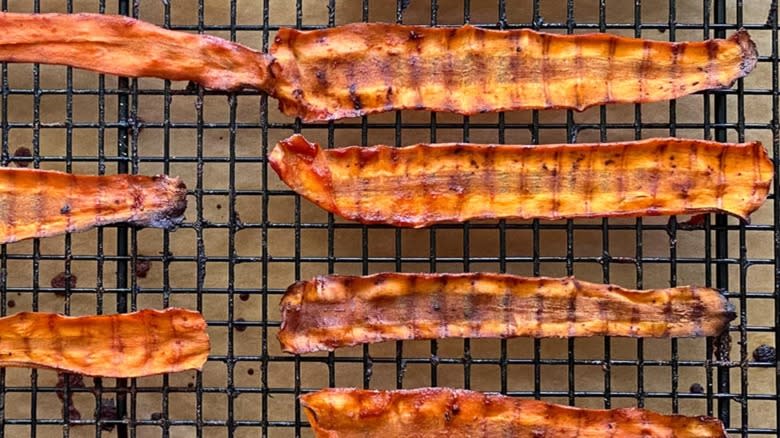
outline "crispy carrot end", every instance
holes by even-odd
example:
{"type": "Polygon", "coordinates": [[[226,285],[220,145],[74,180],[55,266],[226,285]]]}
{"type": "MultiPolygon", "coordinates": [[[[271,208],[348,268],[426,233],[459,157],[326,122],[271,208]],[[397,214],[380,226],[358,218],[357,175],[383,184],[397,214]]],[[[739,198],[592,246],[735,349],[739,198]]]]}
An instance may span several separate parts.
{"type": "Polygon", "coordinates": [[[186,206],[186,187],[180,179],[166,176],[115,175],[103,176],[78,175],[46,170],[0,168],[0,239],[0,243],[8,243],[31,238],[47,237],[65,233],[83,231],[95,226],[123,222],[141,226],[172,229],[181,224],[186,206]]]}

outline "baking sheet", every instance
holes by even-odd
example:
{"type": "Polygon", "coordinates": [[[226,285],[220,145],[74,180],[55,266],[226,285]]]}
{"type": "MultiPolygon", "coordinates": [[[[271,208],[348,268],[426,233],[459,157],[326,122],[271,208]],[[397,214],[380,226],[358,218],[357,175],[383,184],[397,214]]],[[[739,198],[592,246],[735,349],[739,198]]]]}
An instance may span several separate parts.
{"type": "MultiPolygon", "coordinates": [[[[231,249],[227,229],[204,229],[206,264],[202,313],[211,321],[227,320],[229,270],[234,270],[234,288],[247,289],[246,296],[234,296],[233,316],[250,323],[262,321],[262,230],[250,227],[237,232],[231,249]],[[235,255],[255,259],[230,267],[226,261],[232,250],[235,255]]],[[[196,307],[197,232],[188,226],[168,235],[172,256],[192,259],[172,262],[166,275],[161,260],[163,232],[146,229],[133,234],[134,255],[155,258],[146,278],[131,278],[132,286],[141,291],[133,306],[162,308],[165,288],[175,288],[167,304],[192,308],[196,307]]],[[[71,269],[84,291],[72,294],[70,314],[93,314],[100,299],[104,313],[115,311],[115,229],[108,228],[71,235],[73,256],[95,254],[98,232],[103,234],[105,262],[72,260],[71,269]]],[[[402,271],[429,271],[431,232],[426,230],[400,230],[400,248],[395,230],[368,229],[368,257],[422,257],[425,263],[402,262],[402,271]]],[[[52,278],[65,269],[63,259],[45,260],[47,255],[62,256],[65,251],[65,237],[40,240],[40,276],[33,276],[32,260],[8,260],[8,287],[48,287],[52,278]]],[[[436,230],[436,257],[464,257],[464,241],[471,243],[467,257],[499,257],[499,229],[436,230]]],[[[293,229],[271,228],[268,233],[268,254],[273,258],[299,256],[328,256],[328,230],[303,229],[297,242],[293,229]]],[[[638,286],[636,265],[612,263],[610,281],[626,287],[665,287],[670,285],[670,264],[643,264],[643,283],[638,286]]],[[[645,360],[671,360],[670,341],[614,339],[610,341],[612,359],[637,359],[641,347],[645,360]]],[[[186,222],[227,223],[231,202],[227,195],[205,195],[200,219],[196,212],[196,196],[190,196],[186,222]]],[[[333,237],[335,257],[363,257],[361,229],[336,229],[333,237]]],[[[208,129],[203,132],[203,154],[208,160],[229,157],[230,137],[229,129],[208,129]]],[[[576,391],[604,392],[604,374],[601,365],[577,365],[573,371],[576,391]]],[[[260,128],[237,129],[234,154],[240,157],[261,157],[263,146],[260,128]]],[[[191,158],[197,154],[197,129],[171,129],[170,156],[191,158]]],[[[601,230],[576,230],[572,255],[597,257],[603,254],[601,230]]],[[[499,391],[500,366],[475,364],[470,367],[472,390],[499,391]]],[[[235,165],[236,190],[262,190],[263,164],[256,162],[235,165]]],[[[672,390],[671,366],[646,366],[641,384],[647,393],[672,390]]],[[[677,232],[677,257],[703,257],[706,237],[702,230],[677,232]]],[[[196,419],[195,392],[173,392],[169,396],[169,419],[196,419]]],[[[613,257],[635,257],[636,231],[610,230],[608,252],[613,257]]],[[[164,128],[146,127],[138,134],[139,155],[163,157],[164,128]]],[[[101,133],[96,129],[73,130],[73,156],[97,156],[101,133]]],[[[776,428],[775,401],[749,401],[750,427],[776,428]]],[[[772,232],[750,231],[745,235],[748,258],[773,258],[772,232]]],[[[230,169],[226,163],[208,162],[203,167],[203,189],[229,189],[230,169]]],[[[647,257],[670,257],[670,237],[663,231],[644,231],[642,253],[647,257]]],[[[541,390],[568,391],[568,366],[541,365],[541,390]]],[[[41,129],[40,154],[44,157],[65,155],[66,129],[41,129]]],[[[233,400],[235,419],[261,419],[262,395],[243,393],[233,400]]],[[[261,375],[258,361],[239,361],[233,371],[234,386],[261,388],[261,375]]],[[[132,411],[139,420],[163,412],[162,394],[140,392],[134,397],[132,411]]],[[[260,355],[260,327],[234,332],[234,355],[260,355]]],[[[234,207],[244,223],[260,224],[262,219],[261,195],[240,195],[234,207]]],[[[540,233],[541,256],[566,256],[566,230],[545,230],[540,233]]],[[[41,123],[66,121],[65,95],[44,95],[41,99],[41,123]]],[[[301,386],[309,389],[328,385],[328,368],[324,363],[300,363],[301,386]]],[[[197,122],[196,97],[176,96],[171,99],[170,113],[172,122],[197,122]]],[[[73,96],[73,121],[96,123],[99,119],[97,96],[73,96]]],[[[506,256],[531,256],[532,230],[507,230],[506,256]]],[[[202,103],[206,123],[227,123],[230,107],[225,96],[207,96],[202,103]]],[[[534,366],[509,365],[507,378],[508,390],[534,390],[534,366]]],[[[227,394],[206,392],[203,397],[203,420],[227,420],[227,394]]],[[[771,300],[748,299],[748,324],[772,326],[775,315],[771,300]]],[[[147,124],[163,123],[163,96],[139,96],[138,115],[147,124]]],[[[293,362],[270,362],[267,375],[270,388],[294,387],[293,362]]],[[[639,384],[636,366],[612,366],[612,391],[636,391],[639,384]]],[[[767,123],[771,115],[771,100],[764,96],[746,96],[746,122],[767,123]]],[[[291,197],[271,197],[268,214],[271,223],[293,223],[295,200],[291,197]]],[[[261,114],[258,96],[239,96],[236,109],[236,122],[259,125],[261,114]]],[[[294,420],[294,396],[275,394],[268,398],[269,420],[294,420]]],[[[9,121],[25,122],[33,119],[33,96],[11,95],[7,108],[9,121]]],[[[773,267],[760,265],[748,269],[747,291],[773,291],[773,267]]],[[[748,368],[750,392],[773,393],[776,370],[769,368],[748,368]]],[[[5,400],[5,418],[30,418],[30,393],[7,393],[5,400]]],[[[339,364],[334,368],[337,386],[363,386],[363,363],[339,364]]],[[[702,95],[677,100],[677,122],[702,122],[702,95]]],[[[293,263],[270,262],[268,287],[283,288],[297,279],[293,263]]],[[[170,0],[171,24],[197,24],[197,2],[170,0]]],[[[277,25],[296,25],[294,1],[270,0],[270,23],[277,25]]],[[[408,364],[403,374],[403,388],[414,388],[431,384],[430,364],[408,364]]],[[[397,364],[374,364],[370,387],[387,389],[396,388],[397,364]]],[[[577,339],[573,344],[576,359],[604,359],[604,339],[577,339]]],[[[223,362],[209,361],[202,375],[202,387],[226,387],[229,372],[223,362]]],[[[702,262],[676,265],[677,284],[705,284],[705,269],[702,262]]],[[[40,393],[35,411],[38,418],[62,418],[62,404],[54,393],[40,393]]],[[[362,20],[362,1],[338,0],[335,13],[337,25],[362,20]]],[[[439,386],[463,387],[465,365],[441,365],[436,369],[439,386]]],[[[327,24],[327,1],[303,1],[303,24],[327,24]]],[[[262,1],[237,1],[238,24],[262,23],[262,1]]],[[[657,23],[668,22],[668,1],[642,1],[642,21],[657,23]]],[[[463,23],[463,2],[442,0],[437,14],[439,24],[463,23]]],[[[634,23],[634,2],[608,2],[607,22],[634,23]]],[[[471,20],[475,23],[495,23],[499,14],[493,1],[471,2],[471,20]]],[[[228,1],[204,1],[205,24],[229,23],[228,1]]],[[[39,84],[45,88],[66,87],[66,68],[42,65],[39,84]]],[[[30,65],[9,65],[9,87],[32,88],[34,76],[30,65]]],[[[682,23],[702,22],[702,1],[677,1],[677,18],[682,23]]],[[[693,383],[705,384],[705,368],[680,366],[677,389],[685,393],[693,383]]],[[[403,22],[425,24],[430,22],[430,2],[411,0],[403,22]]],[[[706,340],[679,340],[679,359],[704,360],[706,340]]],[[[395,21],[395,1],[370,1],[369,20],[395,21]]],[[[531,1],[507,1],[508,22],[531,22],[531,1]]],[[[470,345],[473,358],[498,358],[500,342],[496,340],[473,340],[470,345]]],[[[507,341],[508,358],[534,359],[533,340],[515,339],[507,341]]],[[[575,1],[575,21],[598,23],[598,1],[575,1]]],[[[140,19],[162,24],[164,4],[158,1],[139,1],[140,19]]],[[[669,103],[643,105],[642,122],[669,122],[669,103]]],[[[599,263],[574,262],[573,273],[584,280],[603,281],[603,270],[599,263]]],[[[746,87],[771,88],[771,66],[763,62],[745,81],[746,87]]],[[[171,162],[170,173],[181,176],[190,188],[196,187],[198,169],[194,163],[171,162]]],[[[540,358],[567,358],[567,340],[542,340],[540,358]]],[[[543,2],[541,13],[546,23],[566,21],[564,1],[543,2]]],[[[745,9],[745,22],[764,23],[771,2],[754,0],[745,9]]],[[[32,147],[33,129],[20,128],[8,131],[10,152],[20,146],[32,147]]],[[[463,358],[463,340],[446,340],[438,343],[439,358],[463,358]]],[[[7,293],[8,313],[32,309],[32,294],[7,293]]],[[[333,146],[361,144],[361,129],[336,129],[333,146]]],[[[41,292],[38,311],[66,311],[64,297],[41,292]]],[[[634,122],[634,105],[608,107],[608,122],[634,122]]],[[[214,355],[227,355],[227,328],[210,327],[214,355]]],[[[403,357],[430,357],[430,342],[404,342],[403,357]]],[[[698,415],[707,412],[705,399],[679,399],[679,412],[698,415]]],[[[5,385],[30,387],[29,369],[8,369],[5,385]]],[[[394,129],[368,129],[368,143],[395,144],[394,129]]],[[[303,199],[301,221],[327,223],[327,215],[303,199]]],[[[74,401],[84,418],[92,418],[96,396],[80,392],[74,401]]],[[[429,129],[406,129],[401,132],[401,144],[430,141],[429,129]]],[[[98,85],[98,74],[73,70],[74,87],[93,88],[98,85]]],[[[469,129],[471,142],[498,142],[498,129],[469,129]]],[[[167,384],[178,389],[196,384],[195,373],[171,374],[167,384]]],[[[302,263],[299,274],[302,279],[328,272],[328,263],[302,263]]],[[[763,343],[774,345],[773,333],[748,333],[746,352],[763,343]]],[[[240,31],[237,40],[257,49],[262,47],[262,32],[240,31]]],[[[464,129],[437,129],[436,141],[463,141],[464,129]]],[[[394,342],[369,347],[373,358],[395,358],[394,342]]],[[[506,143],[529,143],[532,137],[525,129],[507,129],[506,143]]],[[[566,142],[564,129],[542,129],[539,142],[566,142]]],[[[751,32],[762,54],[771,54],[770,31],[751,32]]],[[[671,413],[672,399],[647,397],[646,407],[671,413]]],[[[106,157],[116,156],[116,129],[107,129],[104,134],[106,157]]],[[[548,111],[539,114],[540,123],[566,123],[565,111],[548,111]]],[[[541,263],[541,275],[565,276],[565,263],[541,263]]],[[[758,224],[772,224],[772,205],[770,201],[751,218],[758,224]]],[[[507,262],[506,272],[531,275],[534,266],[527,262],[507,262]]],[[[362,263],[334,263],[333,272],[361,274],[362,263]]],[[[430,113],[403,112],[402,122],[429,123],[430,113]]],[[[41,12],[66,12],[65,1],[41,1],[41,12]]],[[[573,115],[577,123],[600,121],[598,108],[573,115]]],[[[267,148],[293,132],[289,128],[271,128],[267,148]]],[[[8,245],[8,254],[32,254],[32,241],[8,245]]],[[[576,398],[576,406],[604,407],[603,396],[576,398]]],[[[608,131],[608,141],[634,139],[634,129],[608,131]]],[[[97,1],[74,1],[74,12],[98,12],[97,1]]],[[[105,120],[116,121],[116,96],[105,98],[105,120]]],[[[94,436],[95,426],[70,426],[70,437],[94,436]]],[[[138,173],[158,173],[164,170],[160,162],[140,162],[138,173]]],[[[40,370],[37,385],[55,386],[57,373],[40,370]]],[[[97,162],[74,162],[73,172],[97,173],[97,162]]],[[[327,144],[327,130],[304,129],[307,138],[327,144]]],[[[194,426],[170,427],[172,437],[196,436],[194,426]]],[[[771,144],[771,131],[749,131],[746,138],[771,144]]],[[[277,294],[268,298],[268,319],[279,320],[277,294]]],[[[729,256],[739,257],[739,237],[736,231],[729,234],[729,256]]],[[[471,262],[469,270],[499,271],[499,263],[471,262]]],[[[397,269],[394,263],[367,263],[368,273],[397,269]]],[[[702,30],[677,30],[677,40],[702,38],[702,30]]],[[[506,122],[531,122],[531,113],[506,113],[506,122]]],[[[137,436],[161,436],[159,426],[138,426],[137,436]]],[[[435,266],[438,271],[460,272],[465,264],[440,262],[435,266]]],[[[11,11],[32,11],[32,1],[10,1],[11,11]]],[[[269,355],[281,355],[273,328],[269,330],[269,355]]],[[[159,387],[163,377],[137,379],[138,387],[159,387]]],[[[29,435],[29,426],[5,426],[9,436],[29,435]]],[[[226,427],[208,427],[203,434],[210,437],[228,436],[226,427]]],[[[598,141],[599,131],[582,131],[576,141],[598,141]]],[[[667,33],[645,29],[641,36],[666,41],[667,33]]],[[[269,100],[271,122],[288,122],[269,100]]],[[[286,189],[273,172],[268,173],[269,189],[286,189]]],[[[732,393],[740,393],[739,368],[732,369],[732,393]]],[[[293,428],[270,428],[270,436],[293,436],[293,428]]],[[[736,98],[729,96],[729,122],[737,121],[736,98]]],[[[141,79],[138,87],[162,88],[162,80],[141,79]]],[[[633,398],[612,398],[612,407],[636,405],[633,398]]],[[[730,266],[731,290],[739,290],[738,269],[730,266]]],[[[740,404],[731,402],[732,424],[740,424],[740,404]]],[[[61,433],[61,426],[38,426],[43,436],[61,433]]],[[[256,436],[261,428],[238,428],[235,436],[256,436]]],[[[361,356],[362,348],[337,350],[336,356],[361,356]]],[[[703,137],[701,130],[678,129],[677,136],[703,137]]],[[[371,116],[371,122],[395,122],[395,114],[371,116]]],[[[461,122],[462,117],[439,113],[437,122],[461,122]]],[[[738,332],[733,334],[732,360],[739,360],[738,332]]],[[[669,135],[669,130],[644,129],[641,136],[669,135]]],[[[472,117],[471,122],[496,122],[496,114],[472,117]]],[[[41,168],[64,169],[63,163],[43,162],[41,168]]],[[[666,218],[650,218],[644,224],[666,224],[666,218]]],[[[609,224],[634,224],[633,220],[609,220],[609,224]]],[[[106,87],[115,88],[116,78],[107,76],[106,87]]],[[[105,172],[116,172],[116,164],[108,161],[105,172]]],[[[567,397],[544,399],[566,404],[567,397]]],[[[184,89],[185,83],[172,83],[171,89],[184,89]]],[[[729,140],[737,140],[736,131],[729,129],[729,140]]],[[[113,385],[112,379],[102,379],[105,387],[113,385]]],[[[112,1],[106,12],[117,12],[112,1]]],[[[631,36],[634,30],[616,32],[631,36]]]]}

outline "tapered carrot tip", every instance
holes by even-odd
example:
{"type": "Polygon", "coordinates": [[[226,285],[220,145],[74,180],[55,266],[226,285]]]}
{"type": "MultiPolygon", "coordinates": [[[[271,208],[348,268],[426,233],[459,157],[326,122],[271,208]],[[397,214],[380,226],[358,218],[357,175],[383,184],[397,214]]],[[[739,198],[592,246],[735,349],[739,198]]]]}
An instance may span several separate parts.
{"type": "Polygon", "coordinates": [[[331,438],[376,436],[381,437],[442,437],[453,438],[500,437],[584,437],[659,438],[663,437],[686,438],[723,438],[727,437],[723,424],[716,418],[701,416],[665,415],[644,409],[628,408],[605,410],[580,408],[479,392],[444,388],[423,388],[411,390],[381,391],[362,390],[347,388],[331,388],[301,396],[301,402],[316,437],[331,438]]]}
{"type": "Polygon", "coordinates": [[[738,44],[742,53],[742,60],[741,69],[743,77],[750,73],[755,67],[757,63],[758,55],[757,47],[755,43],[751,38],[748,32],[742,28],[728,39],[738,44]]]}
{"type": "Polygon", "coordinates": [[[140,226],[173,229],[183,221],[183,215],[186,208],[186,187],[180,179],[166,176],[116,175],[97,176],[72,174],[45,170],[0,168],[0,243],[8,243],[30,238],[48,237],[69,232],[83,231],[95,226],[124,222],[140,226]]]}
{"type": "Polygon", "coordinates": [[[210,343],[203,316],[198,312],[177,308],[169,308],[164,310],[145,310],[124,314],[71,317],[53,313],[33,312],[23,312],[0,319],[0,367],[19,367],[46,368],[93,376],[119,378],[129,378],[191,370],[200,370],[208,358],[210,343]]]}

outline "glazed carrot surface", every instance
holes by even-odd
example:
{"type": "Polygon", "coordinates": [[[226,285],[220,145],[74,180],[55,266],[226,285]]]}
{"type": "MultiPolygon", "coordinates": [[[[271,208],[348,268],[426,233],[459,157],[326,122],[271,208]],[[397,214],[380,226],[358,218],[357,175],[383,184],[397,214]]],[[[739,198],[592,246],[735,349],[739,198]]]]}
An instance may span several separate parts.
{"type": "Polygon", "coordinates": [[[210,347],[205,321],[200,313],[178,308],[170,308],[163,310],[146,310],[125,314],[82,316],[74,317],[51,313],[35,312],[23,312],[0,318],[0,367],[22,367],[45,368],[93,376],[120,378],[128,378],[190,370],[200,370],[207,359],[210,347]]]}
{"type": "Polygon", "coordinates": [[[710,288],[682,287],[642,291],[630,290],[611,285],[596,284],[569,278],[524,277],[492,273],[436,274],[381,273],[362,277],[331,275],[298,282],[289,287],[281,300],[282,325],[278,335],[283,351],[300,354],[368,343],[397,340],[461,338],[556,337],[619,336],[642,337],[677,337],[714,336],[720,334],[735,316],[734,309],[718,291],[710,288]]]}
{"type": "Polygon", "coordinates": [[[453,112],[466,115],[484,112],[532,109],[568,108],[577,110],[608,103],[640,103],[672,99],[703,90],[728,87],[755,68],[757,49],[746,32],[740,30],[728,39],[673,43],[629,38],[606,34],[562,35],[536,32],[528,29],[501,31],[465,26],[452,28],[411,26],[380,23],[360,23],[310,31],[280,28],[268,55],[241,45],[210,36],[171,31],[125,17],[90,14],[5,14],[0,15],[0,61],[61,64],[125,76],[144,76],[196,82],[208,88],[230,90],[255,87],[277,98],[283,113],[310,121],[323,121],[394,110],[409,109],[453,112]]]}
{"type": "Polygon", "coordinates": [[[387,146],[338,148],[326,150],[297,134],[277,144],[269,157],[271,166],[288,186],[320,207],[347,219],[367,224],[384,224],[405,227],[423,227],[442,222],[460,222],[475,219],[560,219],[594,217],[628,217],[723,212],[745,219],[766,200],[774,168],[763,146],[758,142],[739,144],[669,138],[662,138],[620,143],[543,145],[539,146],[455,144],[419,145],[397,148],[387,146]]]}
{"type": "Polygon", "coordinates": [[[608,410],[585,409],[499,395],[444,388],[425,388],[412,390],[378,391],[343,388],[321,390],[301,397],[301,403],[316,436],[321,438],[382,437],[406,437],[413,438],[432,437],[453,438],[502,437],[525,438],[549,437],[564,438],[723,438],[727,436],[722,423],[715,418],[702,416],[663,415],[649,410],[634,408],[624,408],[608,410]]]}
{"type": "Polygon", "coordinates": [[[115,175],[99,176],[70,174],[61,172],[30,169],[0,168],[0,243],[8,243],[26,239],[52,236],[69,232],[83,231],[95,226],[123,222],[142,226],[171,229],[181,223],[186,206],[186,187],[180,179],[166,176],[115,175]]]}

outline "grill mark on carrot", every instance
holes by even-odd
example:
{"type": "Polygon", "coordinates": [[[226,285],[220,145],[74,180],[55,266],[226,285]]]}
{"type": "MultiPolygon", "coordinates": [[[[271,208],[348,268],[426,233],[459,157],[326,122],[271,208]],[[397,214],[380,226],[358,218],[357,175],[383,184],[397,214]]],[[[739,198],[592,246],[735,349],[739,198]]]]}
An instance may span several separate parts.
{"type": "Polygon", "coordinates": [[[53,346],[52,349],[52,355],[55,366],[59,366],[64,357],[64,350],[63,337],[61,332],[56,325],[57,314],[48,314],[47,324],[48,332],[54,335],[52,341],[53,346]]]}
{"type": "Polygon", "coordinates": [[[514,56],[510,55],[509,58],[509,73],[510,83],[514,84],[518,84],[518,87],[512,87],[510,90],[511,101],[514,102],[518,100],[519,90],[520,87],[519,82],[519,77],[518,72],[520,64],[520,58],[522,55],[523,49],[520,44],[521,33],[517,32],[509,33],[509,38],[514,49],[514,56]]]}
{"type": "Polygon", "coordinates": [[[573,290],[570,289],[567,300],[567,311],[568,333],[571,338],[576,334],[576,325],[577,319],[576,300],[577,296],[581,291],[581,287],[577,281],[573,278],[568,281],[573,286],[573,290]]]}
{"type": "Polygon", "coordinates": [[[674,85],[671,89],[675,95],[683,95],[685,84],[681,80],[681,73],[680,60],[687,46],[685,42],[675,43],[671,44],[672,60],[669,72],[669,82],[674,85]]]}
{"type": "Polygon", "coordinates": [[[658,209],[658,204],[657,200],[658,196],[658,188],[660,184],[660,172],[662,164],[661,162],[661,158],[665,153],[667,149],[667,145],[665,143],[655,150],[655,157],[652,170],[650,183],[651,187],[650,191],[652,202],[649,212],[651,214],[655,213],[656,209],[658,209]]]}
{"type": "Polygon", "coordinates": [[[537,287],[534,297],[536,308],[534,316],[534,322],[536,323],[536,327],[534,337],[538,338],[544,336],[545,311],[544,306],[545,297],[542,291],[542,284],[540,283],[537,287]]]}
{"type": "Polygon", "coordinates": [[[718,184],[716,190],[716,203],[718,209],[722,209],[723,201],[723,195],[726,188],[727,179],[725,171],[726,163],[727,165],[726,159],[727,149],[723,149],[720,153],[719,157],[718,176],[718,184]]]}
{"type": "Polygon", "coordinates": [[[607,90],[606,98],[604,100],[605,103],[611,103],[616,101],[612,91],[612,87],[614,75],[614,63],[616,55],[616,51],[619,41],[618,37],[610,36],[609,42],[609,46],[608,50],[609,52],[607,62],[608,62],[606,90],[607,90]]]}
{"type": "Polygon", "coordinates": [[[552,197],[551,216],[554,220],[560,217],[559,212],[560,204],[559,200],[561,172],[561,155],[560,150],[557,150],[553,155],[552,161],[555,165],[554,169],[551,171],[553,178],[552,197]]]}
{"type": "Polygon", "coordinates": [[[511,309],[513,309],[513,295],[512,290],[508,283],[512,281],[510,278],[509,280],[505,281],[503,285],[504,292],[503,293],[501,305],[501,312],[503,312],[504,318],[503,325],[504,323],[504,328],[502,338],[509,338],[516,328],[516,326],[511,309]]]}
{"type": "Polygon", "coordinates": [[[551,41],[551,36],[546,34],[541,34],[542,46],[541,73],[540,78],[542,84],[544,99],[544,108],[552,108],[554,105],[551,99],[550,91],[549,87],[550,83],[549,71],[550,55],[549,56],[551,41]]]}
{"type": "Polygon", "coordinates": [[[714,79],[715,76],[714,71],[714,63],[717,57],[718,45],[716,41],[712,40],[708,40],[704,43],[706,44],[708,60],[707,59],[706,71],[707,83],[708,87],[716,87],[719,85],[717,80],[714,79]]]}
{"type": "Polygon", "coordinates": [[[585,189],[585,215],[591,215],[591,204],[593,196],[593,161],[594,161],[592,156],[588,156],[585,160],[587,164],[586,165],[585,179],[584,183],[585,189]]]}
{"type": "Polygon", "coordinates": [[[490,145],[485,151],[485,156],[482,186],[480,189],[486,191],[489,197],[489,204],[485,207],[489,210],[493,210],[496,193],[496,183],[495,158],[496,146],[490,145]]]}
{"type": "Polygon", "coordinates": [[[34,201],[33,213],[36,219],[35,223],[35,235],[42,235],[41,230],[46,209],[46,200],[45,189],[47,186],[47,175],[44,173],[37,173],[35,174],[37,181],[37,189],[33,193],[29,194],[34,201]]]}
{"type": "MultiPolygon", "coordinates": [[[[752,154],[753,158],[753,168],[751,178],[752,176],[752,181],[756,182],[760,182],[762,179],[761,171],[760,160],[759,154],[752,154]]],[[[757,187],[754,185],[750,198],[754,201],[757,197],[756,195],[757,193],[757,187]]]]}
{"type": "Polygon", "coordinates": [[[631,309],[630,330],[630,336],[636,336],[639,330],[638,325],[641,319],[641,315],[636,307],[631,309]]]}
{"type": "Polygon", "coordinates": [[[648,93],[646,89],[647,87],[646,81],[647,71],[650,65],[650,50],[651,46],[649,41],[643,41],[642,50],[642,59],[639,65],[637,74],[639,85],[639,97],[638,101],[646,101],[648,93]]]}
{"type": "MultiPolygon", "coordinates": [[[[574,76],[576,81],[575,86],[575,108],[580,111],[584,109],[583,99],[581,87],[582,83],[582,76],[576,74],[574,76]]],[[[575,56],[574,58],[576,67],[578,72],[584,71],[583,67],[582,50],[582,40],[576,40],[574,44],[575,48],[575,56]]]]}
{"type": "MultiPolygon", "coordinates": [[[[674,309],[672,300],[668,291],[664,294],[667,300],[665,303],[663,312],[664,320],[665,325],[663,331],[663,337],[668,337],[669,335],[671,326],[673,322],[672,317],[674,309]]],[[[699,329],[694,322],[692,331],[695,333],[699,329]]],[[[692,300],[694,306],[696,305],[696,301],[692,300]]]]}
{"type": "MultiPolygon", "coordinates": [[[[704,314],[705,310],[704,305],[700,296],[697,288],[693,287],[695,288],[691,288],[691,293],[694,303],[691,310],[691,318],[694,323],[694,331],[698,336],[702,331],[702,323],[698,319],[704,314]]],[[[726,311],[728,311],[728,303],[726,306],[726,311]]]]}
{"type": "Polygon", "coordinates": [[[768,193],[772,164],[760,143],[738,144],[712,142],[701,140],[654,139],[620,143],[549,145],[538,146],[502,145],[489,151],[490,146],[463,144],[417,145],[397,149],[390,155],[387,146],[365,147],[359,152],[383,163],[390,159],[397,161],[379,171],[374,165],[357,172],[351,167],[357,150],[350,148],[324,150],[297,135],[278,144],[269,157],[269,162],[284,182],[296,191],[330,212],[364,223],[388,224],[409,227],[421,227],[444,222],[457,222],[475,219],[542,219],[685,214],[721,211],[745,218],[759,206],[768,193]],[[680,195],[687,190],[716,178],[701,173],[696,169],[710,167],[713,173],[727,159],[734,162],[725,171],[735,174],[753,166],[752,154],[758,154],[763,181],[741,178],[729,179],[727,200],[717,203],[713,182],[689,199],[680,195]],[[592,173],[598,173],[599,196],[593,195],[588,206],[582,201],[587,198],[587,181],[574,184],[584,174],[582,160],[593,162],[592,173]],[[377,204],[361,210],[354,199],[359,195],[349,190],[362,184],[377,204]],[[482,182],[491,176],[485,172],[492,172],[493,193],[501,193],[502,203],[473,202],[490,196],[489,188],[482,182]],[[698,152],[700,164],[693,170],[679,164],[692,148],[698,152]],[[574,163],[580,167],[575,173],[561,168],[566,163],[574,163]],[[519,182],[508,176],[518,173],[525,188],[518,188],[519,182]],[[675,180],[660,191],[660,181],[675,180]],[[339,180],[339,188],[333,188],[333,179],[339,180]],[[298,147],[298,143],[307,145],[305,151],[298,147]],[[754,189],[759,197],[751,198],[754,189]],[[734,151],[727,156],[718,153],[734,151]]]}

